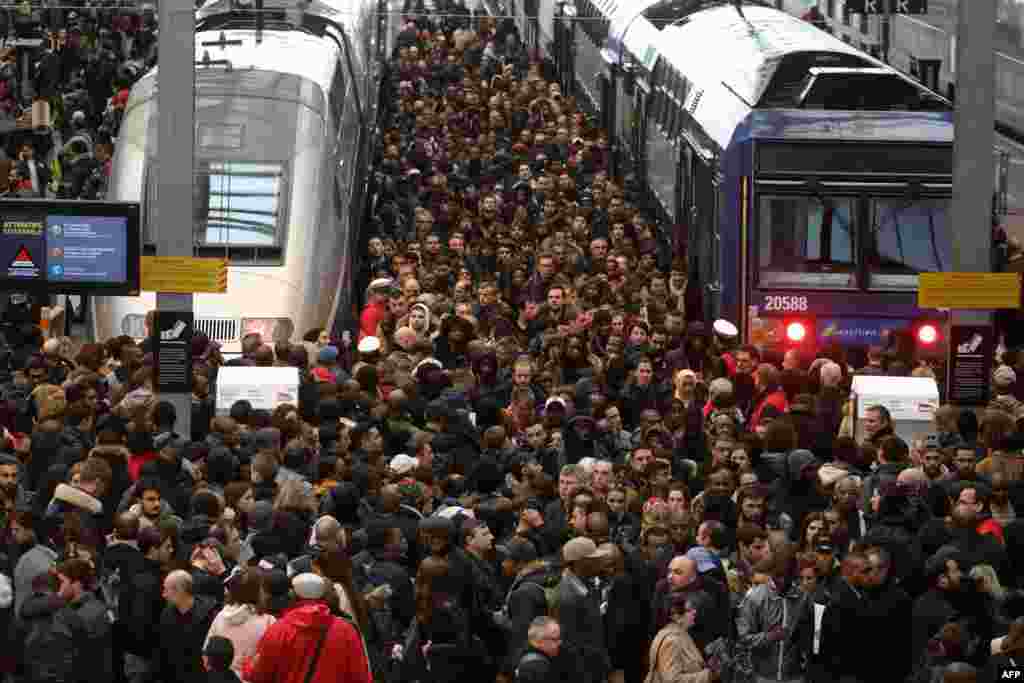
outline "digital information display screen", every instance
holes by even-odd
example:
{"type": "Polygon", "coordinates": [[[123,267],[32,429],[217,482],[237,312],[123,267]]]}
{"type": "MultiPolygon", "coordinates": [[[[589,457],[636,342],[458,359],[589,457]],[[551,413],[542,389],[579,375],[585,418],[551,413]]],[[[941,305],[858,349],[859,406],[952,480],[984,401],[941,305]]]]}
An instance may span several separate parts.
{"type": "Polygon", "coordinates": [[[0,289],[43,291],[58,293],[95,293],[133,295],[139,292],[140,255],[139,204],[71,201],[21,200],[0,200],[0,289]]]}

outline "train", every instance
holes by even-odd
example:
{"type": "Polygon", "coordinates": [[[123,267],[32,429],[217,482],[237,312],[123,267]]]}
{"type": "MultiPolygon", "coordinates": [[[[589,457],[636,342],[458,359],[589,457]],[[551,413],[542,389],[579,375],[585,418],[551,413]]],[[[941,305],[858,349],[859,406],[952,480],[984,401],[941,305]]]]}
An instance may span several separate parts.
{"type": "MultiPolygon", "coordinates": [[[[229,354],[240,352],[242,336],[258,332],[267,343],[297,339],[310,329],[342,327],[351,323],[357,247],[367,184],[365,170],[372,149],[381,56],[387,48],[386,4],[377,0],[334,0],[296,3],[291,0],[267,0],[258,4],[216,0],[198,9],[196,29],[196,122],[194,196],[194,256],[228,258],[228,293],[194,295],[195,326],[229,354]]],[[[158,66],[132,86],[118,138],[107,196],[109,200],[139,202],[142,208],[144,253],[151,254],[161,224],[156,199],[158,66]]],[[[155,293],[144,292],[137,297],[93,297],[91,321],[97,340],[119,335],[146,337],[146,313],[155,307],[155,293]]]]}
{"type": "Polygon", "coordinates": [[[861,50],[767,3],[660,0],[619,5],[613,0],[583,0],[545,10],[541,1],[535,15],[528,15],[519,30],[556,61],[563,88],[590,104],[612,136],[618,173],[639,178],[649,206],[674,233],[676,255],[684,254],[690,273],[703,285],[705,318],[734,320],[744,340],[773,353],[796,347],[810,351],[836,342],[856,353],[906,337],[938,359],[944,352],[944,313],[917,308],[918,273],[951,268],[952,228],[949,221],[953,164],[953,106],[947,98],[861,50]]]}

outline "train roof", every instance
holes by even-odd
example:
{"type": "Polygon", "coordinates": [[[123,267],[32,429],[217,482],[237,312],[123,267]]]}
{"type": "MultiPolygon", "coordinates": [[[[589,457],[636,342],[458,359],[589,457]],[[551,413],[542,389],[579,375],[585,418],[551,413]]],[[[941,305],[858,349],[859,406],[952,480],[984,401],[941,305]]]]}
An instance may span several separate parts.
{"type": "MultiPolygon", "coordinates": [[[[296,16],[300,14],[315,16],[332,22],[352,32],[360,10],[368,7],[377,0],[262,0],[262,10],[269,19],[278,16],[296,16]]],[[[203,23],[212,23],[223,17],[247,15],[251,18],[255,5],[255,0],[247,0],[243,3],[238,0],[211,0],[196,11],[197,26],[202,27],[203,23]]]]}
{"type": "Polygon", "coordinates": [[[734,6],[721,6],[692,13],[678,23],[662,30],[661,56],[674,64],[696,83],[722,83],[752,108],[759,102],[784,57],[797,53],[829,53],[846,56],[864,67],[877,66],[868,56],[842,41],[808,23],[777,10],[758,6],[743,6],[741,15],[734,6]],[[713,55],[728,55],[728,59],[714,59],[713,55]]]}
{"type": "MultiPolygon", "coordinates": [[[[228,81],[241,85],[248,91],[261,91],[294,90],[297,97],[316,109],[322,107],[324,96],[329,92],[339,64],[340,48],[331,38],[318,36],[299,29],[257,31],[253,29],[197,32],[194,38],[197,63],[197,83],[200,90],[205,82],[217,89],[229,86],[228,81]],[[306,93],[302,82],[310,82],[318,86],[320,93],[306,93]],[[212,64],[208,68],[201,64],[207,55],[212,64]],[[204,76],[205,69],[210,69],[216,76],[204,76]]],[[[159,65],[133,87],[127,109],[152,97],[158,84],[159,65]]]]}
{"type": "Polygon", "coordinates": [[[737,129],[755,110],[794,110],[816,114],[822,121],[845,111],[901,113],[908,116],[925,112],[949,114],[951,106],[946,100],[906,76],[809,23],[769,7],[744,5],[741,11],[729,4],[694,12],[662,30],[657,48],[659,55],[655,84],[686,113],[683,128],[697,147],[710,154],[731,144],[737,129]]]}

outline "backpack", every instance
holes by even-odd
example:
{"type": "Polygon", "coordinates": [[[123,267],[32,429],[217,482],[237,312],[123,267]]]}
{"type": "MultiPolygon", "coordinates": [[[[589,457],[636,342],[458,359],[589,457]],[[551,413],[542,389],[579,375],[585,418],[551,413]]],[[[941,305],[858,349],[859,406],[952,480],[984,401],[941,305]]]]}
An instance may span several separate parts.
{"type": "Polygon", "coordinates": [[[509,608],[511,594],[520,587],[532,585],[534,589],[543,593],[547,616],[557,619],[558,611],[558,590],[559,582],[557,576],[546,576],[543,584],[528,580],[523,577],[517,578],[513,585],[509,590],[498,617],[500,624],[507,629],[511,623],[509,608]]]}
{"type": "Polygon", "coordinates": [[[120,594],[122,587],[120,568],[113,571],[104,573],[100,578],[98,583],[99,595],[106,607],[106,614],[109,622],[113,624],[119,621],[121,617],[120,608],[121,598],[120,594]]]}

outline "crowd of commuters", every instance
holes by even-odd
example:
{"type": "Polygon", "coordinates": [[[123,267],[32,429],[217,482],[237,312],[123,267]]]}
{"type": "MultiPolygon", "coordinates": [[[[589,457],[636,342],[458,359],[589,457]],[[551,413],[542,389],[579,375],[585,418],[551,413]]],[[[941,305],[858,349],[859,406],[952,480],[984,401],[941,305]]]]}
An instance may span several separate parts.
{"type": "Polygon", "coordinates": [[[856,431],[847,412],[853,374],[908,374],[914,359],[876,348],[857,369],[839,347],[774,359],[736,341],[734,329],[704,322],[699,285],[610,173],[608,144],[507,26],[452,10],[446,17],[406,20],[385,78],[373,237],[369,244],[367,302],[352,344],[315,329],[295,344],[245,336],[242,357],[226,361],[202,333],[192,339],[193,385],[190,430],[183,435],[175,408],[155,393],[153,341],[123,337],[81,347],[72,358],[28,322],[10,328],[0,362],[0,673],[19,683],[181,683],[548,682],[615,683],[1004,681],[1024,659],[1024,353],[1006,352],[993,375],[993,400],[981,410],[939,407],[931,431],[900,437],[885,407],[872,406],[856,431]],[[299,401],[267,412],[240,400],[224,415],[212,409],[218,369],[224,365],[291,366],[300,370],[299,401]]]}
{"type": "Polygon", "coordinates": [[[132,83],[156,62],[156,26],[154,6],[108,2],[74,2],[61,3],[13,3],[0,10],[0,132],[0,196],[25,198],[104,199],[116,135],[132,83]]]}

